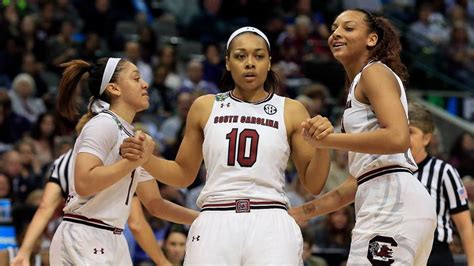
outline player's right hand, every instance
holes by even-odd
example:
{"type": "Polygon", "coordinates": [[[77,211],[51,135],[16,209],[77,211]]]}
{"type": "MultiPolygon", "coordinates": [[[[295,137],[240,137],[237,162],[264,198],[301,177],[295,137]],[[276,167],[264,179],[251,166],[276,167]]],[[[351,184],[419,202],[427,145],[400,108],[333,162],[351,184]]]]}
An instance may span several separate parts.
{"type": "Polygon", "coordinates": [[[130,137],[125,139],[124,140],[120,147],[120,154],[123,158],[135,161],[140,159],[143,158],[145,150],[144,146],[144,142],[146,139],[146,134],[143,133],[139,131],[137,131],[134,137],[130,137]]]}
{"type": "Polygon", "coordinates": [[[288,214],[294,218],[297,224],[301,226],[303,224],[306,222],[307,218],[306,218],[301,205],[297,207],[290,208],[288,211],[288,214]]]}

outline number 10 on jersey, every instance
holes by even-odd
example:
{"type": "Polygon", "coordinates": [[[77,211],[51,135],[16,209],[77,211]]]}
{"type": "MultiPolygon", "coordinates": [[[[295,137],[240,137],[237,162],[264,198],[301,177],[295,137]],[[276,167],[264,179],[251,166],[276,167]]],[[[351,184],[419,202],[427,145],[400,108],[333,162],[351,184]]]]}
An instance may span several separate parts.
{"type": "Polygon", "coordinates": [[[230,133],[226,134],[226,139],[229,140],[228,151],[227,166],[235,166],[236,159],[240,167],[252,167],[256,161],[258,149],[259,135],[257,131],[253,129],[244,129],[239,133],[237,128],[233,128],[230,133]]]}

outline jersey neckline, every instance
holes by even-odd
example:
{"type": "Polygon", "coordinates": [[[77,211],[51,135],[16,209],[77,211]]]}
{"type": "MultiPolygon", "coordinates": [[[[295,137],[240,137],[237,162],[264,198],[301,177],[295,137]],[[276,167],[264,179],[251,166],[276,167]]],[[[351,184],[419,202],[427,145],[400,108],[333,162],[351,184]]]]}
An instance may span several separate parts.
{"type": "Polygon", "coordinates": [[[230,98],[238,102],[246,103],[256,105],[266,102],[272,99],[272,98],[274,94],[273,92],[270,92],[264,99],[254,102],[245,101],[241,99],[240,99],[233,94],[233,90],[230,90],[229,93],[230,98]]]}

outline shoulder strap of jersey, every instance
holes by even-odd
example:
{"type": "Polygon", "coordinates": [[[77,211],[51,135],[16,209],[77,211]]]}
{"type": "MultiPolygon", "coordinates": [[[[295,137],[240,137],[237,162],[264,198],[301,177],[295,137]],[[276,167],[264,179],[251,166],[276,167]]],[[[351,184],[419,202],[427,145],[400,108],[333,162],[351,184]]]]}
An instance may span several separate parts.
{"type": "Polygon", "coordinates": [[[102,112],[102,113],[110,115],[111,118],[115,121],[117,125],[119,130],[122,131],[128,135],[128,136],[133,137],[133,134],[129,132],[128,132],[120,121],[115,114],[109,111],[110,110],[106,110],[102,112]]]}

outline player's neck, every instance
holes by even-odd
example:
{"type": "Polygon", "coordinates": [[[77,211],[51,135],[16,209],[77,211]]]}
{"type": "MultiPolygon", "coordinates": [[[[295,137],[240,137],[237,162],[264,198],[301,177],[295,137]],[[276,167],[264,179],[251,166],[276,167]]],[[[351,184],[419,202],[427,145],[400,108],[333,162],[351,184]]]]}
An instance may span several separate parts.
{"type": "Polygon", "coordinates": [[[131,112],[122,108],[111,107],[110,110],[116,114],[121,118],[130,124],[132,124],[135,114],[135,112],[131,112]]]}

